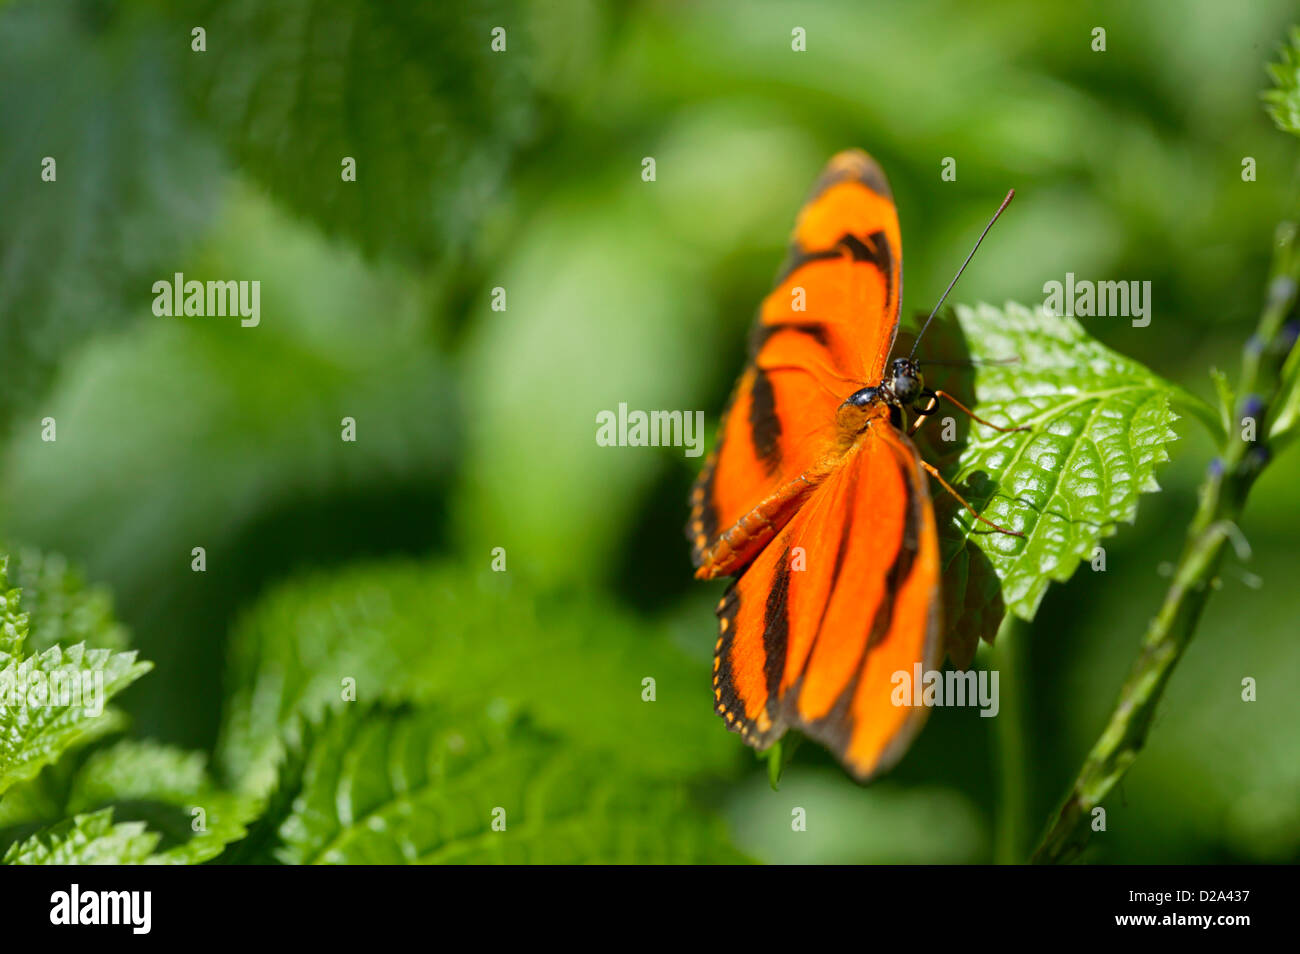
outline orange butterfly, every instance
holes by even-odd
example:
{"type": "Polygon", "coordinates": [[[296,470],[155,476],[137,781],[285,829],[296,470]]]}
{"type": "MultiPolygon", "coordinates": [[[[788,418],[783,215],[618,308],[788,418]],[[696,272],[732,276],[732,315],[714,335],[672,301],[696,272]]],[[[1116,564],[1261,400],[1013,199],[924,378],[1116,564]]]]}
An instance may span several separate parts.
{"type": "Polygon", "coordinates": [[[928,714],[928,707],[892,705],[895,672],[934,671],[942,660],[938,538],[925,472],[939,479],[903,430],[905,409],[924,419],[946,395],[926,388],[917,363],[909,357],[889,360],[899,324],[902,277],[900,227],[888,183],[879,165],[862,151],[845,151],[832,158],[798,217],[787,262],[761,308],[750,342],[750,357],[723,419],[719,441],[694,486],[689,530],[697,579],[739,574],[720,603],[713,679],[716,710],[747,743],[762,750],[792,727],[828,746],[854,776],[863,782],[896,763],[928,714]]]}

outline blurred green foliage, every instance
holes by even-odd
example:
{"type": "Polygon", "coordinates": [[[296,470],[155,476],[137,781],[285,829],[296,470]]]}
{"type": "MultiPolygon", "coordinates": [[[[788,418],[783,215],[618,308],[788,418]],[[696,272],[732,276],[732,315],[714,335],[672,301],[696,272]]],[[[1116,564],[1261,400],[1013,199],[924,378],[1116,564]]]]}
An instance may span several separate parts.
{"type": "MultiPolygon", "coordinates": [[[[1296,142],[1276,130],[1259,101],[1296,9],[1284,0],[1089,5],[817,2],[476,4],[471,14],[436,5],[13,0],[0,18],[0,536],[68,557],[114,596],[118,614],[156,670],[118,698],[142,739],[109,759],[110,741],[25,783],[28,826],[76,814],[57,837],[8,828],[10,852],[38,860],[52,845],[144,857],[187,845],[207,859],[242,828],[207,842],[172,838],[167,791],[250,792],[269,800],[246,848],[254,859],[503,858],[420,836],[407,845],[359,846],[322,808],[314,765],[369,776],[338,753],[382,760],[387,731],[409,732],[411,772],[436,769],[455,725],[475,766],[419,789],[421,810],[467,820],[515,798],[529,819],[568,819],[566,843],[538,843],[506,860],[624,858],[801,861],[970,861],[992,856],[992,721],[941,709],[895,772],[870,790],[854,786],[816,746],[804,745],[775,794],[761,765],[712,716],[708,684],[718,587],[693,583],[681,530],[694,462],[675,449],[598,448],[594,415],[614,406],[721,410],[802,195],[828,155],[850,145],[869,149],[888,171],[903,224],[908,312],[928,309],[1007,187],[1019,194],[960,284],[957,300],[1041,302],[1044,282],[1076,277],[1153,282],[1152,324],[1085,318],[1089,334],[1207,399],[1210,366],[1233,367],[1258,310],[1274,224],[1298,208],[1296,142]],[[262,281],[262,324],[154,317],[150,286],[172,276],[262,281]],[[104,815],[119,756],[153,811],[104,815]],[[370,708],[316,721],[347,675],[370,708]],[[489,54],[489,28],[507,27],[508,52],[489,54]],[[790,832],[791,806],[808,810],[808,832],[790,832]],[[337,178],[344,155],[357,158],[357,183],[337,178]],[[58,158],[58,182],[41,182],[42,157],[58,158]],[[342,417],[357,419],[357,443],[338,440],[342,417]],[[657,182],[640,181],[641,157],[657,158],[657,182]],[[508,572],[491,573],[492,548],[506,548],[508,572]],[[807,30],[807,53],[790,51],[792,27],[807,30]],[[207,548],[207,572],[190,571],[194,546],[207,548]],[[58,420],[58,442],[40,440],[45,416],[58,420]],[[940,180],[943,158],[956,158],[957,181],[940,180]],[[205,27],[207,52],[191,50],[193,27],[205,27]],[[495,286],[507,289],[507,310],[490,309],[495,286]],[[656,702],[642,702],[643,678],[656,679],[656,702]],[[1106,52],[1090,47],[1095,26],[1107,30],[1106,52]],[[215,780],[192,752],[213,754],[215,780]]],[[[1294,861],[1300,856],[1300,748],[1293,573],[1300,460],[1291,452],[1267,471],[1247,509],[1251,564],[1225,576],[1091,857],[1107,861],[1294,861]],[[1246,676],[1258,680],[1259,702],[1240,702],[1246,676]]],[[[1044,595],[1028,644],[1030,825],[1046,817],[1100,728],[1177,553],[1210,444],[1187,419],[1136,524],[1107,540],[1106,572],[1082,571],[1044,595]]],[[[102,597],[20,560],[13,573],[42,649],[87,628],[124,647],[102,597]]],[[[357,792],[388,812],[404,792],[357,792]]]]}
{"type": "Polygon", "coordinates": [[[516,572],[507,580],[485,568],[468,572],[463,566],[381,563],[330,576],[311,576],[268,595],[234,630],[230,676],[236,689],[228,704],[219,753],[228,776],[256,790],[276,763],[277,741],[296,716],[316,717],[339,696],[341,678],[355,678],[360,697],[469,706],[485,702],[525,711],[538,724],[667,777],[730,771],[739,755],[726,736],[712,731],[713,713],[697,704],[699,666],[675,646],[666,627],[643,621],[607,600],[582,594],[535,594],[516,572]],[[655,679],[655,704],[642,702],[642,679],[655,679]]]}
{"type": "Polygon", "coordinates": [[[1273,88],[1266,90],[1263,95],[1268,105],[1268,110],[1278,127],[1300,136],[1300,25],[1292,28],[1288,45],[1284,47],[1277,62],[1270,63],[1268,68],[1274,82],[1273,88]]]}
{"type": "Polygon", "coordinates": [[[695,808],[681,790],[602,759],[578,745],[548,737],[502,711],[462,713],[436,706],[412,712],[370,712],[326,718],[320,728],[309,731],[282,766],[272,808],[236,858],[242,862],[377,864],[414,863],[726,863],[746,860],[731,846],[722,822],[695,808]]]}

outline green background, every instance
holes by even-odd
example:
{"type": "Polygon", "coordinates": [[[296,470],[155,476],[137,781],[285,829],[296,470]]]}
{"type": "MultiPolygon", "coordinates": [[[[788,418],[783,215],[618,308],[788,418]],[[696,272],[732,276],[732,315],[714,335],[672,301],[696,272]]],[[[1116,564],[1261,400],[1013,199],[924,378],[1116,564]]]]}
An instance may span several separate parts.
{"type": "MultiPolygon", "coordinates": [[[[1259,308],[1274,223],[1297,209],[1297,150],[1260,109],[1259,92],[1296,8],[1290,3],[823,3],[452,4],[67,2],[0,3],[0,528],[5,538],[65,554],[110,591],[138,649],[158,667],[121,699],[139,735],[210,751],[232,776],[259,756],[239,747],[252,648],[273,644],[291,669],[345,631],[366,692],[518,704],[565,746],[604,753],[660,778],[682,797],[665,828],[717,815],[740,852],[765,861],[989,861],[998,799],[994,726],[969,710],[939,710],[897,770],[866,790],[851,783],[823,751],[805,744],[775,794],[760,763],[712,715],[708,672],[720,586],[694,583],[681,527],[696,461],[671,448],[601,448],[594,441],[596,412],[617,407],[706,410],[710,435],[743,358],[746,329],[777,268],[799,202],[827,157],[851,145],[870,150],[890,175],[904,234],[906,312],[928,311],[1007,187],[1018,195],[955,292],[954,301],[1041,302],[1046,280],[1150,280],[1153,320],[1084,319],[1092,335],[1207,399],[1211,365],[1233,371],[1259,308]],[[154,317],[151,284],[180,270],[188,279],[260,279],[262,323],[154,317]],[[58,183],[40,182],[41,157],[57,157],[58,183]],[[659,701],[640,701],[642,676],[659,679],[659,701]],[[808,810],[808,832],[790,831],[791,806],[808,810]],[[507,27],[507,52],[491,53],[489,30],[507,27]],[[340,181],[341,157],[356,157],[358,182],[340,181]],[[493,547],[506,548],[508,574],[490,573],[493,547]],[[357,419],[357,443],[339,440],[341,417],[357,419]],[[207,548],[207,573],[190,572],[193,546],[207,548]],[[40,440],[43,417],[57,419],[58,442],[40,440]],[[192,27],[206,29],[207,52],[190,50],[192,27]],[[807,52],[791,51],[793,27],[806,29],[807,52]],[[641,181],[644,156],[656,158],[657,181],[641,181]],[[1257,181],[1242,181],[1242,158],[1256,159],[1257,181]],[[490,309],[495,286],[506,288],[507,310],[490,309]],[[956,159],[956,181],[939,177],[945,156],[956,159]],[[423,644],[456,648],[423,661],[423,644]]],[[[1271,465],[1248,506],[1249,563],[1229,566],[1161,707],[1147,747],[1115,796],[1090,858],[1110,862],[1294,861],[1300,854],[1300,659],[1293,588],[1300,456],[1271,465]],[[1258,702],[1241,702],[1242,678],[1258,681],[1258,702]]],[[[1045,821],[1101,726],[1176,557],[1212,445],[1185,419],[1157,493],[1107,545],[1106,567],[1051,589],[1027,635],[1028,829],[1045,821]]]]}

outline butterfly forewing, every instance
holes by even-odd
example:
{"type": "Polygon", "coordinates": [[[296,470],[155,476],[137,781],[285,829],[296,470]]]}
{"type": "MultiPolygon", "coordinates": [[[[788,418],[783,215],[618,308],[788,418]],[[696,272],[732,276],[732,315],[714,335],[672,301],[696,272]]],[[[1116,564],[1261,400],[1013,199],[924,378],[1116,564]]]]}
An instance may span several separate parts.
{"type": "Polygon", "coordinates": [[[832,158],[797,219],[788,256],[775,288],[762,305],[750,344],[750,359],[730,402],[717,447],[696,482],[688,531],[698,576],[706,578],[738,572],[771,540],[847,448],[836,439],[835,410],[845,398],[864,385],[878,382],[897,329],[901,282],[901,245],[896,211],[882,170],[865,152],[849,151],[832,158]]]}

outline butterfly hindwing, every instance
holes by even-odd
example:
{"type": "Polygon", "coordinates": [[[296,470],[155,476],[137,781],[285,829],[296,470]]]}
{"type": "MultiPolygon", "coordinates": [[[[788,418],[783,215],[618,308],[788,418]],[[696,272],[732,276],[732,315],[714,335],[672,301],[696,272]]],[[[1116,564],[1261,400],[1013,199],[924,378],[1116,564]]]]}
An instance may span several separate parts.
{"type": "Polygon", "coordinates": [[[854,775],[862,781],[893,765],[923,721],[928,708],[894,704],[895,674],[903,671],[912,680],[916,663],[928,672],[939,663],[939,565],[937,535],[926,481],[914,446],[882,416],[876,420],[731,587],[719,607],[720,631],[715,660],[715,703],[730,727],[760,749],[792,727],[828,746],[854,775]]]}
{"type": "Polygon", "coordinates": [[[698,577],[709,578],[738,572],[772,539],[845,449],[836,441],[835,410],[847,396],[866,384],[878,382],[897,329],[901,284],[901,244],[896,211],[885,176],[878,165],[862,151],[838,153],[827,166],[798,217],[787,258],[773,291],[762,304],[750,343],[750,357],[726,413],[718,444],[695,484],[688,530],[698,577]]]}

